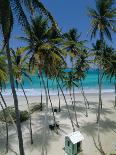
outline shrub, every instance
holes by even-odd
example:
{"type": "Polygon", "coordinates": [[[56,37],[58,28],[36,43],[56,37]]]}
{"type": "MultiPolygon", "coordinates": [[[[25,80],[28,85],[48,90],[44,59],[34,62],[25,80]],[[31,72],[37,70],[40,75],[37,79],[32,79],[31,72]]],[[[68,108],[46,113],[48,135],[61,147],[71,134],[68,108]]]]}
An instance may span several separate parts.
{"type": "MultiPolygon", "coordinates": [[[[8,113],[10,113],[10,114],[15,122],[16,122],[15,110],[14,107],[8,107],[4,109],[6,114],[6,119],[8,123],[12,123],[11,118],[10,118],[8,113]]],[[[29,117],[28,111],[24,110],[26,111],[19,111],[20,115],[20,120],[21,122],[26,121],[29,117]]],[[[0,121],[6,122],[5,121],[5,119],[3,114],[3,110],[1,110],[0,113],[0,121]]]]}
{"type": "Polygon", "coordinates": [[[30,113],[34,113],[36,111],[42,111],[42,108],[41,103],[36,104],[38,103],[33,103],[30,107],[30,113]]]}

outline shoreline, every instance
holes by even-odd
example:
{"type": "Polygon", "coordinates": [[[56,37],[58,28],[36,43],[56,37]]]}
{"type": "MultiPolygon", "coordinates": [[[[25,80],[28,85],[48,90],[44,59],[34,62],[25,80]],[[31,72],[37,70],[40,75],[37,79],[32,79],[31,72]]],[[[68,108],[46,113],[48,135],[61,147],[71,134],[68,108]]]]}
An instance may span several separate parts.
{"type": "MultiPolygon", "coordinates": [[[[31,97],[41,96],[41,89],[25,89],[25,92],[27,96],[33,96],[31,97]]],[[[89,95],[94,94],[98,94],[98,89],[84,89],[85,94],[91,94],[89,95]]],[[[113,89],[102,89],[102,94],[110,94],[115,93],[115,90],[113,89]]],[[[3,96],[12,96],[12,94],[11,89],[7,89],[9,90],[5,89],[7,90],[2,92],[3,96]]],[[[23,96],[24,96],[23,92],[20,88],[17,92],[17,89],[16,92],[18,97],[23,96]]],[[[53,96],[57,96],[57,92],[58,93],[56,90],[50,90],[50,95],[53,96]]],[[[75,94],[81,94],[81,90],[75,90],[75,94]]],[[[64,90],[64,94],[67,95],[69,95],[69,91],[64,90]]],[[[42,90],[42,95],[45,96],[44,90],[42,90]]],[[[60,95],[62,95],[62,94],[60,90],[60,95]]]]}

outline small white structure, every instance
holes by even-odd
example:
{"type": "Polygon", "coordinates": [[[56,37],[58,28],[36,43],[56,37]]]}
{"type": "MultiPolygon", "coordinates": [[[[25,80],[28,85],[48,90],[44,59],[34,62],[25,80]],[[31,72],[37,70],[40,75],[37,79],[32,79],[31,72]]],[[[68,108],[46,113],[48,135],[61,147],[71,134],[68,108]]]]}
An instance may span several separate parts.
{"type": "Polygon", "coordinates": [[[84,141],[84,138],[82,134],[78,131],[77,131],[75,132],[74,132],[70,134],[69,133],[66,137],[65,135],[65,152],[69,155],[77,155],[77,153],[81,151],[82,141],[83,139],[84,141]]]}

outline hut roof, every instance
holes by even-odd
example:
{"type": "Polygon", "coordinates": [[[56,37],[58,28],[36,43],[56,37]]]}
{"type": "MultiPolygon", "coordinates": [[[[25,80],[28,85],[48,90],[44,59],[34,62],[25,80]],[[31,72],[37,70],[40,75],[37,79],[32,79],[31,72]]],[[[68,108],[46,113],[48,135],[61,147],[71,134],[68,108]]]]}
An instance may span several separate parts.
{"type": "Polygon", "coordinates": [[[84,140],[84,138],[82,134],[78,131],[74,132],[70,134],[69,134],[65,137],[68,137],[71,141],[74,145],[75,144],[83,140],[84,140]]]}

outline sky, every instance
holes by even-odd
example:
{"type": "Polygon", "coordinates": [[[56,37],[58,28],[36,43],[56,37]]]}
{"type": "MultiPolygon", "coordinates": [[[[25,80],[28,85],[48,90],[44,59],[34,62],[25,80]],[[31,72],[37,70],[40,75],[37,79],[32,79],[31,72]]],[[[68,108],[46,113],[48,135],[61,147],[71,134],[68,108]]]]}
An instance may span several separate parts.
{"type": "MultiPolygon", "coordinates": [[[[68,31],[71,28],[77,28],[79,33],[81,33],[81,39],[84,40],[88,40],[87,46],[90,47],[91,45],[91,43],[95,42],[95,40],[99,38],[97,38],[91,41],[89,33],[87,37],[87,32],[89,32],[90,27],[90,19],[87,14],[87,7],[95,7],[95,0],[41,0],[48,10],[49,10],[56,20],[59,26],[62,30],[64,32],[68,31]]],[[[16,38],[16,36],[20,36],[22,35],[22,31],[20,27],[15,25],[14,30],[12,33],[11,47],[16,48],[17,46],[21,46],[24,45],[24,42],[20,42],[14,38],[16,38]]],[[[116,48],[116,44],[115,39],[116,41],[116,34],[112,34],[113,42],[108,42],[110,46],[111,45],[115,48],[116,48]]]]}

